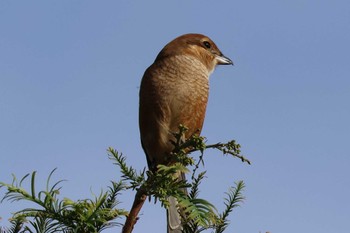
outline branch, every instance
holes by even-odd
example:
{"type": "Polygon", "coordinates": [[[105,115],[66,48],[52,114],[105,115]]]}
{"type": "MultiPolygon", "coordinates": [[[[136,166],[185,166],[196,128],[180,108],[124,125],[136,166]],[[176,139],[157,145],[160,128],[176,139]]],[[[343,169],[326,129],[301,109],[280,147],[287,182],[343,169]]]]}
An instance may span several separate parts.
{"type": "Polygon", "coordinates": [[[125,223],[123,227],[122,233],[131,233],[133,230],[134,226],[139,218],[138,219],[138,215],[144,203],[147,198],[146,191],[142,186],[137,192],[131,209],[126,219],[125,223]]]}

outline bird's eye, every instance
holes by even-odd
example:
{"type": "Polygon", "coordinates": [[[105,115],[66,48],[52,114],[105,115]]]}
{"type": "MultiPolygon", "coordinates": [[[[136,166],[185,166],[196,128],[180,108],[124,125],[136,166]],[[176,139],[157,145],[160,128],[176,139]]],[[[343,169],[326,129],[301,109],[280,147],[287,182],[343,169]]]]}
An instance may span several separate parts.
{"type": "Polygon", "coordinates": [[[207,41],[204,41],[203,43],[206,48],[210,49],[211,48],[211,44],[207,41]]]}

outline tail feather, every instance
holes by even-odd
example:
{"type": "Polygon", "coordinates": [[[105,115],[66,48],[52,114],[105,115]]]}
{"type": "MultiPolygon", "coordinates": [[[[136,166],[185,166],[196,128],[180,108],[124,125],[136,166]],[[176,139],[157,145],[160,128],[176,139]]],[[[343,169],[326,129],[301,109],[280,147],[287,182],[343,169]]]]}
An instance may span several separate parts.
{"type": "Polygon", "coordinates": [[[178,211],[177,203],[178,205],[177,199],[173,197],[168,197],[169,205],[167,212],[167,228],[168,228],[167,232],[170,233],[181,233],[183,228],[182,226],[181,217],[178,211]]]}
{"type": "MultiPolygon", "coordinates": [[[[181,217],[179,212],[178,203],[177,199],[175,197],[171,197],[171,195],[168,199],[169,203],[169,206],[167,210],[167,233],[181,233],[183,229],[181,217]]],[[[185,180],[186,178],[184,173],[180,173],[182,174],[177,174],[179,180],[185,180]]],[[[181,190],[186,194],[187,194],[187,190],[185,189],[181,190]]]]}

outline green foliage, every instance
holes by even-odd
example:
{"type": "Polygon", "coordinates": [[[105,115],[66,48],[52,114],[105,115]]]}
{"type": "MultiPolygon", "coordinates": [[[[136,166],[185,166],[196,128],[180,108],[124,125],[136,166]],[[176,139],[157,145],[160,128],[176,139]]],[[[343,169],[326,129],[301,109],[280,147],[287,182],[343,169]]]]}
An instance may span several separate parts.
{"type": "Polygon", "coordinates": [[[120,169],[122,174],[121,179],[122,177],[122,181],[128,181],[130,185],[126,188],[130,188],[134,189],[137,187],[141,186],[145,181],[145,168],[142,172],[138,173],[132,166],[128,166],[125,161],[126,161],[126,157],[123,156],[123,154],[110,147],[107,150],[110,160],[114,161],[114,164],[118,166],[120,169]]]}
{"type": "Polygon", "coordinates": [[[236,186],[235,187],[231,187],[229,191],[226,193],[227,197],[225,199],[225,204],[226,208],[225,209],[219,216],[220,221],[215,227],[216,233],[221,233],[226,229],[229,224],[229,220],[227,218],[234,208],[239,207],[241,202],[243,202],[245,198],[242,194],[243,191],[245,187],[245,185],[243,181],[238,181],[240,182],[236,182],[236,186]]]}
{"type": "Polygon", "coordinates": [[[218,214],[216,207],[206,200],[199,197],[199,186],[205,177],[205,170],[197,174],[201,164],[203,164],[204,151],[209,148],[219,149],[224,154],[229,154],[240,159],[250,165],[250,161],[243,157],[240,150],[240,145],[233,141],[226,143],[219,143],[208,146],[205,142],[206,138],[195,135],[185,140],[184,135],[188,129],[183,126],[179,126],[179,133],[174,134],[175,140],[172,142],[175,148],[172,155],[177,161],[169,165],[158,165],[158,172],[147,171],[146,173],[143,171],[138,173],[135,169],[127,166],[125,158],[114,149],[109,148],[109,157],[120,167],[124,181],[129,182],[128,187],[136,190],[143,189],[148,196],[153,197],[161,202],[163,206],[168,207],[168,197],[171,196],[176,198],[178,202],[179,211],[184,223],[183,233],[191,233],[200,232],[204,230],[211,229],[221,233],[225,230],[229,223],[227,218],[234,208],[239,206],[239,204],[244,198],[242,194],[244,187],[243,181],[240,181],[226,193],[227,197],[224,203],[226,207],[222,214],[218,214]],[[177,179],[179,173],[191,173],[191,180],[181,180],[177,179]],[[200,151],[200,155],[197,162],[194,157],[189,156],[189,153],[200,151]],[[190,189],[188,194],[183,190],[190,189]]]}
{"type": "Polygon", "coordinates": [[[23,217],[17,217],[19,218],[10,219],[11,227],[8,228],[0,227],[0,233],[16,233],[20,232],[20,231],[22,228],[24,221],[25,223],[25,218],[23,217]]]}
{"type": "Polygon", "coordinates": [[[92,199],[88,199],[73,201],[67,198],[59,201],[58,197],[61,187],[58,185],[63,181],[59,181],[50,187],[50,179],[56,168],[50,174],[47,180],[46,190],[36,193],[35,188],[35,180],[36,172],[32,172],[30,181],[31,187],[30,192],[25,191],[22,185],[25,180],[29,177],[29,173],[18,182],[17,178],[14,175],[12,184],[7,184],[0,181],[0,188],[6,187],[7,191],[2,201],[6,200],[11,202],[20,201],[28,201],[34,204],[38,208],[27,208],[19,211],[14,214],[11,221],[12,225],[9,229],[5,229],[4,232],[21,232],[22,227],[27,232],[43,232],[47,233],[54,232],[77,232],[81,233],[86,232],[100,232],[105,229],[117,225],[114,221],[117,218],[126,215],[126,211],[114,208],[118,205],[117,195],[125,189],[122,183],[113,182],[107,191],[92,199]]]}
{"type": "Polygon", "coordinates": [[[222,233],[229,224],[228,216],[244,199],[242,193],[245,187],[243,181],[237,182],[235,186],[230,188],[224,200],[225,208],[220,214],[215,206],[205,199],[200,198],[200,186],[205,178],[206,171],[199,171],[204,163],[204,153],[208,148],[216,149],[238,158],[243,162],[251,163],[241,155],[240,146],[234,141],[209,145],[205,144],[206,138],[194,135],[185,140],[186,127],[180,126],[179,133],[175,133],[173,144],[175,148],[171,156],[177,160],[168,166],[159,164],[156,171],[139,171],[128,165],[124,156],[113,148],[108,149],[109,158],[119,167],[121,174],[121,180],[117,182],[112,182],[107,191],[91,199],[85,199],[74,201],[68,198],[59,199],[62,180],[50,185],[51,178],[56,169],[51,172],[48,177],[45,190],[37,192],[35,183],[36,171],[31,174],[30,183],[30,191],[28,192],[23,188],[23,184],[30,175],[28,174],[18,181],[14,175],[12,185],[0,181],[0,188],[8,189],[2,200],[13,202],[20,201],[27,201],[32,203],[34,207],[23,209],[15,213],[10,221],[11,225],[9,228],[0,228],[0,233],[30,232],[43,233],[60,232],[69,233],[102,232],[104,229],[120,225],[115,219],[128,216],[128,212],[118,208],[117,196],[124,190],[129,189],[146,194],[149,198],[153,197],[155,201],[159,200],[164,208],[169,205],[168,200],[170,196],[175,197],[178,202],[179,212],[183,221],[183,233],[195,233],[210,229],[217,233],[222,233]],[[178,179],[179,174],[190,173],[189,180],[178,179]],[[197,151],[201,154],[196,158],[190,156],[191,153],[197,151]]]}
{"type": "Polygon", "coordinates": [[[122,175],[123,180],[128,183],[127,188],[132,189],[138,189],[142,188],[148,196],[153,197],[157,200],[159,199],[163,205],[167,206],[168,204],[167,198],[170,196],[185,196],[181,190],[190,186],[184,181],[175,179],[174,180],[174,175],[180,172],[187,172],[188,170],[184,165],[180,163],[176,163],[170,166],[159,165],[157,172],[148,171],[146,172],[143,171],[138,173],[134,168],[126,166],[125,159],[122,154],[115,150],[109,147],[108,151],[110,159],[112,159],[114,163],[120,167],[122,175]]]}

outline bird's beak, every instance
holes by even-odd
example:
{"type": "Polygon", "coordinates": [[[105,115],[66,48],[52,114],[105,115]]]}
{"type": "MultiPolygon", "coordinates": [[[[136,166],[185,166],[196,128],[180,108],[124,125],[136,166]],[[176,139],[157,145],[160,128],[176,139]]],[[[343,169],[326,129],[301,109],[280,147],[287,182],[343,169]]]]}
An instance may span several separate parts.
{"type": "Polygon", "coordinates": [[[233,65],[233,64],[232,60],[225,56],[221,54],[222,55],[216,56],[216,59],[219,65],[233,65]]]}

